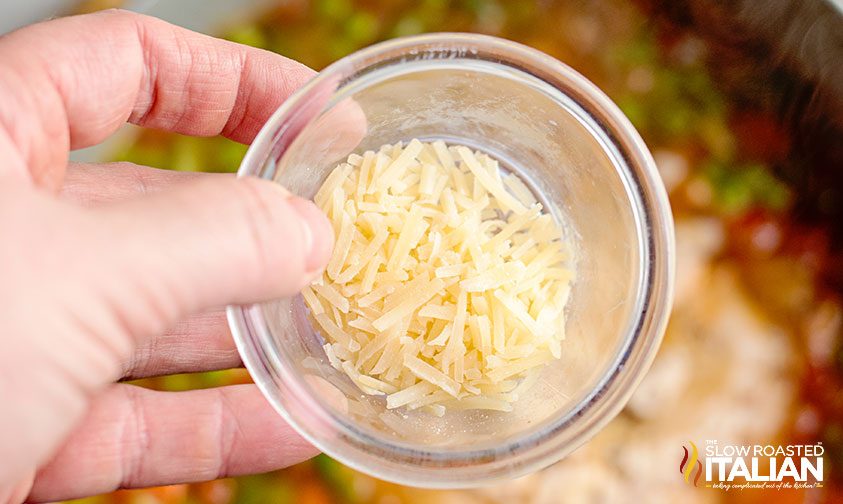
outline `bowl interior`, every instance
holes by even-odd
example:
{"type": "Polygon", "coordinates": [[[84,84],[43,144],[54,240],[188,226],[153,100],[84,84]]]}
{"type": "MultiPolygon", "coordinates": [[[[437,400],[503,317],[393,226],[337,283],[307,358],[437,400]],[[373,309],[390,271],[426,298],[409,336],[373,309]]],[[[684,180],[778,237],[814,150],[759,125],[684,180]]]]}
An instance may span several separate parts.
{"type": "MultiPolygon", "coordinates": [[[[329,87],[331,91],[305,102],[296,113],[307,119],[294,139],[277,150],[281,154],[264,168],[277,181],[298,195],[312,197],[333,168],[348,155],[413,138],[437,139],[469,145],[497,158],[504,169],[517,172],[565,229],[574,247],[577,277],[569,300],[562,358],[547,367],[529,393],[515,404],[512,412],[450,411],[440,418],[421,411],[387,410],[384,398],[361,393],[345,375],[331,367],[321,347],[324,341],[310,324],[302,298],[277,300],[258,306],[266,325],[272,361],[286,370],[284,380],[294,380],[315,406],[344,426],[378,442],[429,452],[480,450],[524,438],[576,416],[603,380],[611,375],[633,332],[643,281],[643,240],[630,180],[609,138],[595,129],[586,112],[565,93],[522,70],[493,61],[436,59],[414,61],[375,69],[344,84],[329,87]]],[[[292,418],[306,432],[309,419],[292,418]]]]}

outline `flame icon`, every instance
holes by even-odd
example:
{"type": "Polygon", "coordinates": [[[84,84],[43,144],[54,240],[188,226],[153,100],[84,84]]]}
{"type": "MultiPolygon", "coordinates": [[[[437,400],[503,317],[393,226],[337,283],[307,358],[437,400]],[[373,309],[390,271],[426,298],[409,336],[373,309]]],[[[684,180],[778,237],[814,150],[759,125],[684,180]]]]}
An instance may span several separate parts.
{"type": "Polygon", "coordinates": [[[686,483],[689,483],[691,476],[696,468],[696,474],[693,479],[693,484],[696,487],[702,472],[702,467],[701,463],[698,459],[698,450],[696,446],[693,442],[689,441],[691,448],[690,452],[683,444],[684,455],[679,467],[686,483]]]}

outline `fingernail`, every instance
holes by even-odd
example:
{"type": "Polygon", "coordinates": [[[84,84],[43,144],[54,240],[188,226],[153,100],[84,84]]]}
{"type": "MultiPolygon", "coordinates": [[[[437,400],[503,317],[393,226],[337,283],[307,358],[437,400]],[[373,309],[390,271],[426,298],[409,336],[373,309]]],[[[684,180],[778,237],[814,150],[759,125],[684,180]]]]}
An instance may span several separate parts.
{"type": "Polygon", "coordinates": [[[334,242],[333,229],[328,219],[324,214],[313,202],[297,197],[291,197],[288,201],[301,219],[302,227],[307,254],[305,266],[308,274],[312,274],[321,271],[326,265],[330,258],[334,242]]]}

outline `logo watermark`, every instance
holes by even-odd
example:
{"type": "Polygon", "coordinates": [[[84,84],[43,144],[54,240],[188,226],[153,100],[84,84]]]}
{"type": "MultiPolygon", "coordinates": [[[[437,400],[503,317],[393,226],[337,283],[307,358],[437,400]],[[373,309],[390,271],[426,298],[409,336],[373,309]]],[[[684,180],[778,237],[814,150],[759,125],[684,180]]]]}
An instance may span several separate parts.
{"type": "Polygon", "coordinates": [[[759,488],[789,489],[796,488],[815,488],[822,487],[824,474],[823,459],[824,449],[821,443],[816,444],[772,445],[722,445],[716,440],[705,440],[704,450],[700,451],[695,443],[690,441],[687,446],[683,445],[683,454],[679,468],[685,483],[724,490],[759,488]]]}
{"type": "Polygon", "coordinates": [[[683,458],[680,464],[680,472],[683,476],[686,483],[688,483],[692,481],[694,486],[697,486],[702,472],[702,465],[698,458],[698,449],[694,442],[689,442],[691,448],[690,451],[687,447],[683,446],[684,454],[683,458]],[[692,474],[694,475],[692,479],[692,474]]]}

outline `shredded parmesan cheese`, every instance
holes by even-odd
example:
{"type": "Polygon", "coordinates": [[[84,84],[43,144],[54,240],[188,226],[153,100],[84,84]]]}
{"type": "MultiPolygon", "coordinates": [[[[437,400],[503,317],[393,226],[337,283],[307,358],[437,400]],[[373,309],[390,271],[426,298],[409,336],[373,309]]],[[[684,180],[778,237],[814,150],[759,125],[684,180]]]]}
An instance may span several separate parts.
{"type": "Polygon", "coordinates": [[[564,310],[574,277],[562,229],[542,208],[528,186],[513,173],[501,173],[497,160],[461,145],[449,146],[440,141],[426,143],[415,139],[406,144],[385,145],[377,151],[351,155],[330,174],[314,199],[331,219],[336,235],[335,249],[324,274],[303,291],[303,298],[325,342],[324,348],[329,364],[345,374],[365,394],[385,395],[387,408],[421,409],[441,417],[447,408],[510,411],[548,362],[561,356],[564,327],[564,310]]]}

